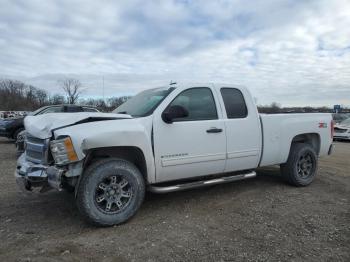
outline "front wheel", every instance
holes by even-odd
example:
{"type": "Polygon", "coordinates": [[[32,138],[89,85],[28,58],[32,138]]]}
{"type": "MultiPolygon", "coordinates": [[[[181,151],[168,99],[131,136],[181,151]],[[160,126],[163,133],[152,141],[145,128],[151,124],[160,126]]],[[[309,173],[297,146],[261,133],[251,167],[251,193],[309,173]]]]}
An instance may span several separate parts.
{"type": "Polygon", "coordinates": [[[145,193],[145,182],[140,172],[135,165],[125,160],[119,159],[104,159],[97,161],[87,168],[79,184],[77,195],[77,206],[84,218],[95,225],[104,226],[110,226],[122,223],[128,220],[137,212],[143,201],[145,193]]]}
{"type": "Polygon", "coordinates": [[[287,182],[292,185],[297,186],[306,186],[310,184],[313,180],[316,174],[317,170],[317,155],[314,149],[311,145],[303,143],[292,144],[288,159],[286,163],[281,165],[281,171],[282,175],[287,182]]]}

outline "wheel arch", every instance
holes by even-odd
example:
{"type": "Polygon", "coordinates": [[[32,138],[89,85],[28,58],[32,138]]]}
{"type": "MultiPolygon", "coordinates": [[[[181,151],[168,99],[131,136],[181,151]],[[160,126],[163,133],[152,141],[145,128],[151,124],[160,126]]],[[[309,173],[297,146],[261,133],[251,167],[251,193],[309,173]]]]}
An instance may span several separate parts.
{"type": "Polygon", "coordinates": [[[133,146],[115,146],[113,147],[109,147],[93,148],[88,150],[86,154],[86,158],[84,164],[84,170],[90,165],[97,159],[110,158],[120,158],[128,161],[134,164],[140,171],[147,184],[148,182],[148,175],[147,164],[145,156],[143,152],[139,147],[133,146]]]}
{"type": "Polygon", "coordinates": [[[317,133],[302,133],[304,134],[299,134],[293,137],[292,142],[291,140],[290,150],[294,143],[304,143],[308,144],[313,147],[316,152],[317,155],[319,155],[320,151],[320,144],[321,146],[320,135],[317,133]]]}

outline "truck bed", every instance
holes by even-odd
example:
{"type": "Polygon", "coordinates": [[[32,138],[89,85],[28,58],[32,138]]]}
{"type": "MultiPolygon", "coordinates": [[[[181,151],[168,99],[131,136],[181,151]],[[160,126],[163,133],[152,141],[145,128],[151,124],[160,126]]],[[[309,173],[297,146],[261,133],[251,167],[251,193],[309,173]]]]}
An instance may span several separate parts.
{"type": "Polygon", "coordinates": [[[329,145],[332,143],[331,126],[332,119],[331,114],[323,113],[296,113],[294,114],[260,114],[260,122],[261,120],[263,138],[262,155],[259,166],[265,166],[278,164],[286,162],[293,139],[303,139],[303,135],[300,135],[301,133],[311,137],[319,156],[327,155],[329,149],[329,145]]]}

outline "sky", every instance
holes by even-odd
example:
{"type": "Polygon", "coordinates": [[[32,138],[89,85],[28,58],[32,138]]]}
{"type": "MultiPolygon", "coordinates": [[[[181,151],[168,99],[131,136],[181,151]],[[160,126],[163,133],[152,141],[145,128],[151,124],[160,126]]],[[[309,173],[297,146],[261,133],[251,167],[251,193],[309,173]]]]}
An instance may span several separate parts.
{"type": "Polygon", "coordinates": [[[78,78],[83,83],[85,97],[103,97],[103,81],[105,96],[131,95],[148,88],[168,85],[170,81],[181,82],[222,82],[234,85],[243,85],[249,88],[258,104],[269,104],[275,101],[285,106],[332,106],[336,104],[350,105],[350,0],[268,0],[194,1],[190,0],[156,1],[114,1],[62,0],[58,1],[14,0],[0,0],[0,78],[17,79],[54,93],[62,91],[59,86],[59,80],[69,77],[78,78]]]}

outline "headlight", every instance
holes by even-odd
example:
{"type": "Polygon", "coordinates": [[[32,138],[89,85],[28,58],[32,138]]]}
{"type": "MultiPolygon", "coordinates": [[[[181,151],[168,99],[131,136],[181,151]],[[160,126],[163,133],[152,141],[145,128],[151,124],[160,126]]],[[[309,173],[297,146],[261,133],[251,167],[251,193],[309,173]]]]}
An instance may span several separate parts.
{"type": "Polygon", "coordinates": [[[78,159],[77,155],[74,149],[73,144],[70,137],[65,138],[51,141],[50,144],[51,152],[56,164],[58,165],[62,165],[67,164],[71,162],[77,161],[78,159]]]}

